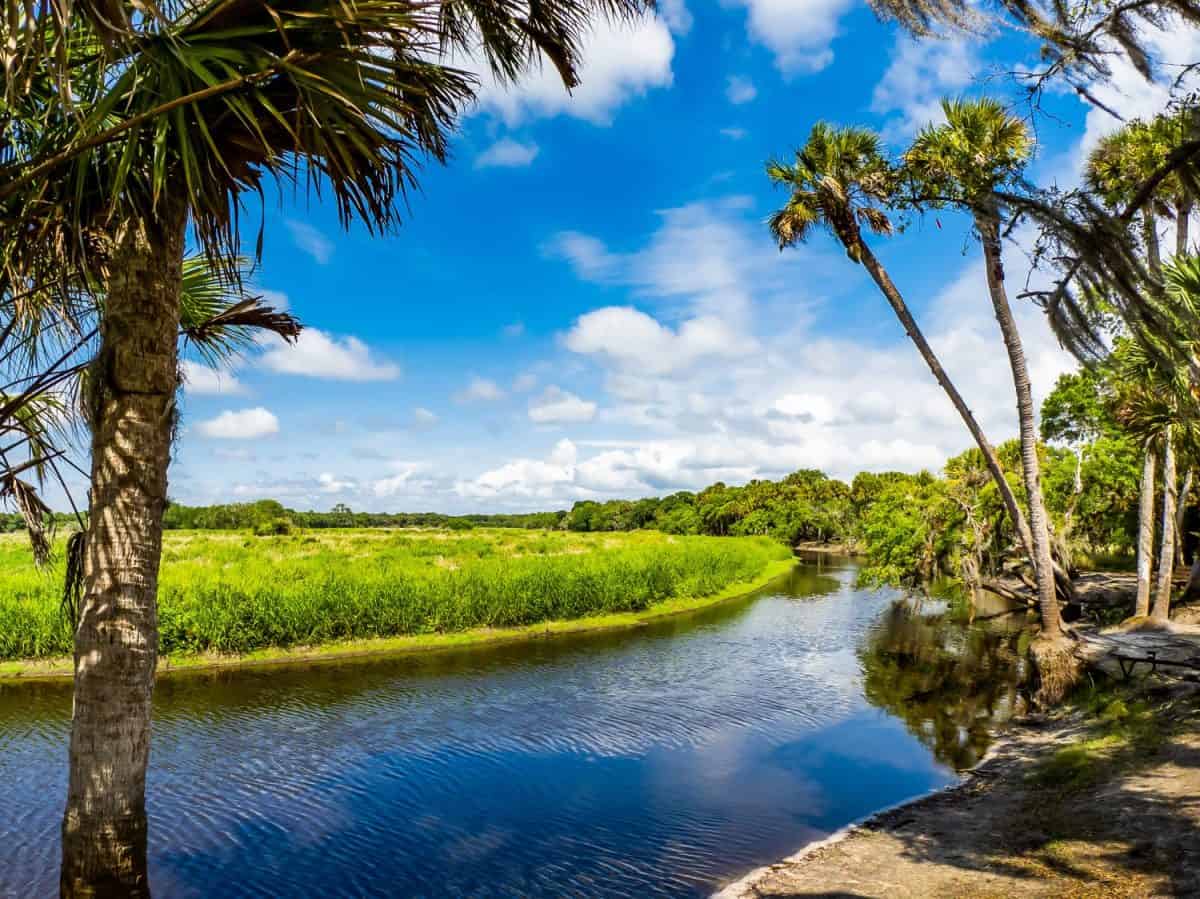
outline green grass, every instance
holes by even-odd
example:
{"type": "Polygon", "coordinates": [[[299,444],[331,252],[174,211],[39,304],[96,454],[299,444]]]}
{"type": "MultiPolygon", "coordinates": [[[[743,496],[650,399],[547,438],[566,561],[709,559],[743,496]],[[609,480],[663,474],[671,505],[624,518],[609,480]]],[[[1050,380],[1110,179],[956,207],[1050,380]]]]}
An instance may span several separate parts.
{"type": "Polygon", "coordinates": [[[1070,702],[1088,714],[1090,722],[1088,735],[1059,749],[1036,765],[1030,774],[1030,780],[1039,786],[1067,793],[1082,791],[1104,782],[1135,761],[1150,755],[1167,737],[1160,717],[1144,698],[1137,695],[1134,688],[1123,688],[1118,685],[1105,684],[1076,691],[1070,702]]]}
{"type": "MultiPolygon", "coordinates": [[[[229,532],[168,532],[165,542],[159,594],[160,653],[185,655],[201,653],[244,654],[262,650],[376,638],[456,634],[482,628],[521,628],[545,622],[641,613],[671,601],[717,596],[732,585],[750,583],[791,556],[786,548],[762,538],[672,537],[655,532],[624,534],[577,534],[496,529],[471,531],[325,530],[278,537],[255,537],[229,532]]],[[[16,535],[0,538],[0,659],[44,659],[70,654],[72,637],[59,612],[61,565],[42,572],[33,567],[26,547],[16,535]]]]}

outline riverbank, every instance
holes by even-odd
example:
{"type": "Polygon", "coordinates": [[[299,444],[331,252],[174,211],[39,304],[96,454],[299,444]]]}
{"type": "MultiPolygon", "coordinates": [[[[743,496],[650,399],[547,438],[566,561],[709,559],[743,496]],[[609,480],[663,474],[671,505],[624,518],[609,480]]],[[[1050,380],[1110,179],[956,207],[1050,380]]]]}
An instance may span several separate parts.
{"type": "MultiPolygon", "coordinates": [[[[742,598],[761,589],[790,572],[796,563],[792,558],[769,562],[755,578],[737,582],[706,596],[672,598],[639,611],[548,621],[520,627],[500,628],[478,628],[457,632],[409,635],[328,642],[309,646],[271,647],[246,653],[181,653],[160,656],[157,675],[164,676],[217,669],[295,664],[383,656],[453,651],[579,634],[637,628],[659,620],[703,610],[742,598]]],[[[73,676],[73,660],[69,655],[49,658],[0,661],[0,681],[51,680],[73,676]]]]}
{"type": "Polygon", "coordinates": [[[1073,707],[1048,718],[1027,720],[1009,730],[961,784],[873,816],[774,865],[758,869],[716,894],[722,899],[780,896],[928,897],[1140,897],[1200,895],[1200,801],[1200,686],[1145,684],[1075,699],[1073,707]]]}

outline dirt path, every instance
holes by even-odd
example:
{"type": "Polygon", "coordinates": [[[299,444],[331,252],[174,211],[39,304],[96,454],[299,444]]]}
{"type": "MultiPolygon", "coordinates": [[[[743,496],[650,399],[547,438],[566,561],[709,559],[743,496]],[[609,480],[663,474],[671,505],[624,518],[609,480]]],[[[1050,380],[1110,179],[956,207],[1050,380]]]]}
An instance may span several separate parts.
{"type": "Polygon", "coordinates": [[[1125,897],[1200,896],[1200,705],[1195,686],[1182,685],[1144,714],[1113,721],[1125,706],[1110,704],[1100,720],[1078,711],[1038,724],[1025,724],[1009,732],[964,784],[884,814],[778,864],[757,871],[718,894],[723,899],[775,896],[900,897],[1125,897]]]}

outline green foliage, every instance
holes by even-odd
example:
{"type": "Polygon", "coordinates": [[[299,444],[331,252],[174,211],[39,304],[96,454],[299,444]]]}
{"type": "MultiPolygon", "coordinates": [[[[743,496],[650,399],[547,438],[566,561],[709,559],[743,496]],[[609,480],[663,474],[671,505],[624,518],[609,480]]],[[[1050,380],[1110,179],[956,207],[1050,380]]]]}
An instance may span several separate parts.
{"type": "Polygon", "coordinates": [[[256,536],[284,536],[292,534],[297,530],[291,519],[285,516],[282,516],[263,521],[255,525],[253,532],[256,536]]]}
{"type": "MultiPolygon", "coordinates": [[[[789,557],[787,549],[767,539],[680,538],[646,532],[627,535],[586,535],[508,530],[407,532],[378,530],[329,530],[304,536],[276,536],[247,540],[234,533],[181,532],[166,535],[159,591],[160,652],[203,651],[238,652],[366,637],[444,633],[480,627],[508,627],[601,614],[640,611],[671,598],[708,596],[759,576],[769,563],[789,557]]],[[[21,540],[10,537],[0,542],[0,658],[43,657],[71,653],[71,633],[59,611],[62,570],[36,571],[21,540]]]]}

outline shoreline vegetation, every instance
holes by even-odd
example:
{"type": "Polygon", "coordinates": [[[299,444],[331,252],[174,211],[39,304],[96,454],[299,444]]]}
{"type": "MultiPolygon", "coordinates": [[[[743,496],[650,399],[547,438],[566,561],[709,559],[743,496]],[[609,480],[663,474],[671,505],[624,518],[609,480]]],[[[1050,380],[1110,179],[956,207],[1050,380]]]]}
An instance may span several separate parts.
{"type": "MultiPolygon", "coordinates": [[[[786,547],[763,538],[722,539],[642,533],[582,535],[495,530],[476,532],[358,530],[286,537],[246,538],[244,534],[194,532],[169,534],[164,550],[159,674],[458,650],[566,635],[640,627],[655,620],[705,609],[750,594],[789,572],[797,561],[786,547]],[[337,604],[344,614],[330,625],[328,604],[337,604]],[[311,577],[315,571],[331,571],[334,577],[311,577]],[[305,629],[323,638],[302,640],[305,629]]],[[[72,674],[72,656],[52,649],[68,638],[58,613],[57,568],[42,573],[8,560],[0,572],[0,634],[0,683],[65,678],[72,674]]],[[[0,539],[0,561],[21,548],[17,541],[0,539]]]]}

